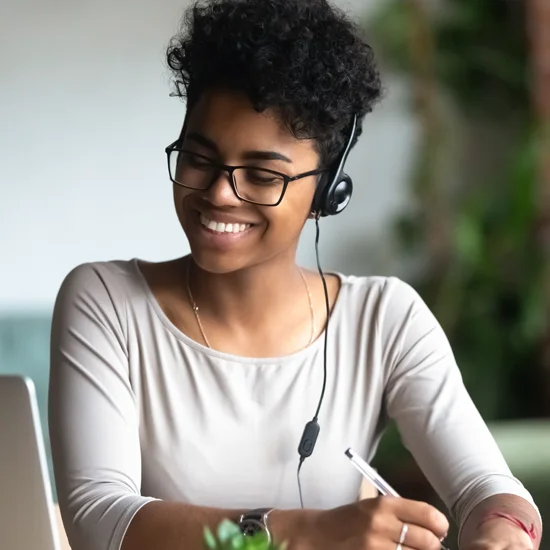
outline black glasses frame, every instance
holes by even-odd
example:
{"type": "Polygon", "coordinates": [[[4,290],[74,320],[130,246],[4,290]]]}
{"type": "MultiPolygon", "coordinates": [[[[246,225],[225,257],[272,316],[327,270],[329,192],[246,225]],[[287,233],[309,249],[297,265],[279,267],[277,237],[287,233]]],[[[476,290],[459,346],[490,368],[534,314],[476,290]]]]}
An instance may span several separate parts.
{"type": "Polygon", "coordinates": [[[283,173],[269,169],[250,165],[234,166],[212,161],[212,159],[204,155],[178,147],[181,142],[179,139],[166,147],[165,151],[167,155],[168,169],[171,181],[176,185],[189,189],[202,191],[206,191],[213,185],[217,178],[213,177],[209,185],[204,188],[199,189],[187,186],[173,178],[170,165],[170,155],[175,152],[189,154],[206,161],[215,169],[217,175],[222,172],[226,172],[229,176],[229,182],[236,197],[245,202],[262,206],[277,206],[282,202],[289,184],[289,183],[312,176],[320,175],[328,171],[325,169],[318,169],[302,173],[295,176],[289,176],[283,173]],[[276,203],[270,204],[261,203],[244,198],[239,194],[235,180],[234,173],[238,169],[252,169],[266,172],[283,178],[283,187],[280,198],[276,203]]]}

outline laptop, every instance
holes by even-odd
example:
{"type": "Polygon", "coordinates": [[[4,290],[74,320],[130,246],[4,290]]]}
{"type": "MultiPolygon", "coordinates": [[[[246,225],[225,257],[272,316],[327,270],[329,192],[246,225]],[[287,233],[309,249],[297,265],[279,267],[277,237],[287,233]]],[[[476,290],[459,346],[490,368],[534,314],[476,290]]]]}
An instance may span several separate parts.
{"type": "Polygon", "coordinates": [[[0,549],[13,550],[61,550],[60,539],[57,526],[50,482],[34,384],[31,379],[18,376],[0,376],[0,549]]]}

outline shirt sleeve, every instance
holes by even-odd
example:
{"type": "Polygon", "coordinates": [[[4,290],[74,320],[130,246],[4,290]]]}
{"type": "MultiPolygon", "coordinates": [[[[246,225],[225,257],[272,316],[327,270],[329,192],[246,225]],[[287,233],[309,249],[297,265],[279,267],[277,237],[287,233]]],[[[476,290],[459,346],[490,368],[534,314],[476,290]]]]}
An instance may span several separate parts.
{"type": "Polygon", "coordinates": [[[111,285],[107,285],[97,265],[85,264],[72,271],[63,282],[56,301],[52,324],[49,399],[49,422],[55,478],[61,512],[71,547],[80,550],[119,550],[128,525],[137,511],[152,499],[140,496],[141,469],[138,410],[130,382],[125,331],[124,301],[116,298],[111,285]]]}
{"type": "Polygon", "coordinates": [[[380,309],[381,315],[379,328],[384,352],[383,363],[386,369],[385,403],[389,417],[395,420],[403,442],[410,451],[429,481],[453,515],[460,529],[475,506],[489,496],[506,493],[522,497],[536,507],[530,494],[512,474],[489,430],[467,392],[447,338],[437,320],[417,293],[406,283],[393,278],[388,280],[381,297],[380,309]]]}

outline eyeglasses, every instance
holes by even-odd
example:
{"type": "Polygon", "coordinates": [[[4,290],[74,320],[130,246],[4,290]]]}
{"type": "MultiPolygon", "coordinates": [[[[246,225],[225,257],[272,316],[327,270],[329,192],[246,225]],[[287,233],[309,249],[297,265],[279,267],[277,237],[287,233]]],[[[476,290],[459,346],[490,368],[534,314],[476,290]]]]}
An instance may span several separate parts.
{"type": "Polygon", "coordinates": [[[207,190],[218,179],[221,172],[227,172],[230,184],[236,196],[243,201],[264,206],[276,206],[281,203],[289,183],[308,177],[323,174],[325,169],[312,170],[292,177],[272,170],[249,166],[230,166],[215,162],[203,155],[189,151],[184,150],[179,147],[180,139],[166,148],[170,178],[174,184],[187,188],[197,190],[207,190]]]}

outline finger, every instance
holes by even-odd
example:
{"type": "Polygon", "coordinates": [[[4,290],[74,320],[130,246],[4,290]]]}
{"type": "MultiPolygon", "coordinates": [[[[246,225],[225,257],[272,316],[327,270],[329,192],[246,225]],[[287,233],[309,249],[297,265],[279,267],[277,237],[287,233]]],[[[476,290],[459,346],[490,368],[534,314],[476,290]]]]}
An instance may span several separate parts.
{"type": "Polygon", "coordinates": [[[437,536],[430,530],[411,524],[406,524],[407,528],[400,531],[395,539],[398,545],[402,538],[402,546],[407,546],[417,550],[440,550],[440,542],[437,536]]]}
{"type": "Polygon", "coordinates": [[[399,498],[394,498],[391,504],[394,508],[394,512],[397,518],[403,523],[409,524],[410,526],[415,525],[431,531],[439,539],[447,534],[449,527],[449,523],[446,517],[438,510],[434,507],[426,503],[399,498]]]}
{"type": "Polygon", "coordinates": [[[382,536],[393,545],[394,550],[401,544],[402,547],[408,547],[414,550],[440,550],[440,544],[438,536],[428,529],[411,523],[404,522],[400,519],[392,511],[388,510],[383,514],[377,514],[372,518],[370,527],[372,531],[382,536]]]}

